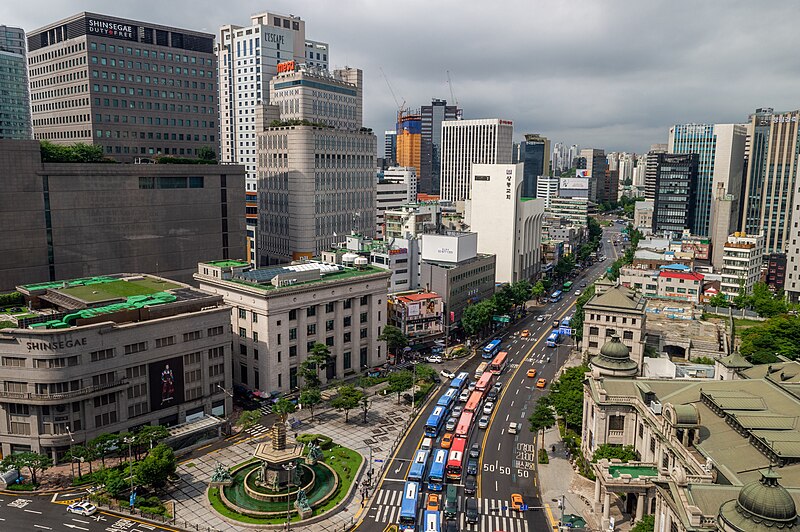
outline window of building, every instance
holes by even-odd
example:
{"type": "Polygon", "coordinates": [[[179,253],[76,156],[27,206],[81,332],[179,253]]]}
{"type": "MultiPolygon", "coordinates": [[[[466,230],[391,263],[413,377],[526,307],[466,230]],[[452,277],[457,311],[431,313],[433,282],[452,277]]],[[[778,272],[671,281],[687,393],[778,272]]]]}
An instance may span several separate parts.
{"type": "Polygon", "coordinates": [[[316,324],[311,323],[313,324],[307,324],[307,336],[315,335],[316,333],[316,324]]]}
{"type": "Polygon", "coordinates": [[[633,338],[633,332],[631,331],[624,331],[623,334],[623,339],[628,340],[632,340],[633,338]]]}
{"type": "Polygon", "coordinates": [[[201,358],[202,352],[196,352],[192,353],[189,353],[183,356],[185,365],[198,364],[201,362],[201,358]]]}
{"type": "Polygon", "coordinates": [[[289,337],[290,341],[292,340],[296,340],[297,338],[297,328],[290,328],[289,333],[289,337]]]}
{"type": "Polygon", "coordinates": [[[351,322],[352,320],[351,316],[345,316],[343,319],[343,325],[344,327],[348,327],[351,326],[351,322]]]}
{"type": "Polygon", "coordinates": [[[224,330],[223,326],[217,326],[219,327],[215,327],[207,329],[207,335],[210,337],[224,334],[224,330]]]}
{"type": "Polygon", "coordinates": [[[368,313],[366,312],[362,312],[360,315],[360,323],[366,323],[368,320],[368,313]]]}
{"type": "Polygon", "coordinates": [[[240,308],[238,310],[238,314],[240,319],[246,319],[247,315],[247,313],[246,309],[240,308]]]}
{"type": "Polygon", "coordinates": [[[295,309],[293,309],[289,311],[289,320],[296,320],[297,318],[297,310],[295,309]]]}
{"type": "Polygon", "coordinates": [[[352,364],[351,359],[352,356],[350,351],[347,351],[343,353],[343,366],[344,370],[348,370],[351,369],[352,364]]]}
{"type": "Polygon", "coordinates": [[[360,305],[367,305],[369,301],[369,296],[365,295],[360,298],[360,305]]]}
{"type": "Polygon", "coordinates": [[[25,358],[11,357],[7,357],[3,356],[2,359],[2,365],[8,367],[25,367],[25,358]]]}
{"type": "Polygon", "coordinates": [[[599,335],[599,328],[597,327],[590,327],[589,332],[590,335],[599,335]]]}
{"type": "Polygon", "coordinates": [[[349,298],[344,300],[343,305],[344,309],[350,309],[352,306],[352,298],[349,298]]]}
{"type": "Polygon", "coordinates": [[[95,426],[100,427],[108,425],[117,422],[117,415],[116,411],[112,411],[101,414],[95,416],[95,426]]]}
{"type": "Polygon", "coordinates": [[[208,359],[211,360],[217,358],[223,357],[224,355],[224,347],[214,347],[216,348],[209,349],[208,352],[208,359]]]}
{"type": "Polygon", "coordinates": [[[169,336],[165,337],[156,339],[155,344],[156,348],[166,347],[175,344],[175,336],[169,336]]]}
{"type": "Polygon", "coordinates": [[[360,338],[362,339],[367,338],[368,330],[367,328],[363,328],[361,329],[360,330],[360,338]]]}
{"type": "Polygon", "coordinates": [[[247,336],[247,332],[245,328],[240,327],[239,330],[239,336],[243,338],[246,338],[247,336]]]}
{"type": "Polygon", "coordinates": [[[124,346],[124,354],[127,355],[145,351],[147,350],[147,342],[136,342],[138,343],[129,344],[124,346]]]}
{"type": "Polygon", "coordinates": [[[366,368],[368,365],[368,348],[366,347],[361,347],[360,350],[360,364],[361,368],[366,368]]]}
{"type": "Polygon", "coordinates": [[[241,363],[240,368],[240,381],[243,385],[247,385],[248,381],[248,377],[247,366],[241,363]]]}
{"type": "Polygon", "coordinates": [[[330,319],[332,320],[326,320],[325,330],[328,331],[333,331],[334,329],[334,320],[330,319]]]}
{"type": "Polygon", "coordinates": [[[343,342],[346,343],[350,343],[351,341],[351,333],[349,332],[345,332],[343,335],[343,342]]]}
{"type": "Polygon", "coordinates": [[[309,306],[306,310],[307,314],[307,317],[312,317],[316,315],[316,307],[314,306],[310,307],[309,306]]]}
{"type": "Polygon", "coordinates": [[[333,302],[328,302],[327,304],[326,302],[325,309],[326,313],[329,313],[334,312],[335,307],[335,303],[333,302]]]}
{"type": "Polygon", "coordinates": [[[609,430],[616,431],[620,431],[624,430],[624,425],[625,417],[620,415],[611,415],[609,418],[609,430]]]}
{"type": "Polygon", "coordinates": [[[290,346],[289,349],[289,356],[292,357],[296,357],[297,355],[297,346],[290,346]]]}

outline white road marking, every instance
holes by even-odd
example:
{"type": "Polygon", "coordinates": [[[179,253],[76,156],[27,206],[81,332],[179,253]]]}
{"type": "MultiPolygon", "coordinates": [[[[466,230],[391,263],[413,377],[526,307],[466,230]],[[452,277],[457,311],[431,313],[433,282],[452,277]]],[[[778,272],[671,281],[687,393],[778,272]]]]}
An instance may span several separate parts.
{"type": "Polygon", "coordinates": [[[51,529],[53,528],[49,527],[43,525],[36,524],[32,525],[37,528],[48,530],[53,530],[51,529]]]}
{"type": "Polygon", "coordinates": [[[498,443],[498,445],[497,450],[500,451],[501,443],[498,443]]]}
{"type": "Polygon", "coordinates": [[[87,521],[83,521],[75,518],[72,518],[72,521],[78,522],[84,524],[89,524],[92,522],[87,521]]]}
{"type": "Polygon", "coordinates": [[[42,514],[42,512],[40,511],[31,510],[27,509],[24,509],[23,511],[31,513],[42,514]]]}

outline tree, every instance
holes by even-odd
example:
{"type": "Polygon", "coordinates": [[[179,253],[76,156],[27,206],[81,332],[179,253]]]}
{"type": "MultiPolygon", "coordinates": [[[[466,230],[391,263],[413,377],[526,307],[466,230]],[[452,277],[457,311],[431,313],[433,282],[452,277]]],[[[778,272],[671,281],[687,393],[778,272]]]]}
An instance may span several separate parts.
{"type": "Polygon", "coordinates": [[[362,410],[363,414],[363,423],[366,424],[367,420],[368,413],[371,408],[372,404],[372,400],[368,396],[362,392],[359,392],[363,394],[360,402],[360,406],[362,410]]]}
{"type": "Polygon", "coordinates": [[[708,302],[709,306],[728,308],[730,305],[724,293],[719,292],[710,298],[708,302]]]}
{"type": "Polygon", "coordinates": [[[437,374],[436,370],[425,364],[417,364],[415,370],[417,381],[422,380],[429,382],[436,382],[436,378],[437,374]]]}
{"type": "Polygon", "coordinates": [[[157,444],[169,436],[169,431],[165,426],[157,425],[147,425],[142,427],[134,433],[134,445],[137,449],[136,454],[138,460],[140,453],[143,452],[147,453],[148,450],[153,448],[157,444]]]}
{"type": "Polygon", "coordinates": [[[590,241],[595,242],[595,248],[598,242],[602,239],[603,231],[602,227],[596,219],[590,216],[587,221],[588,232],[590,241]]]}
{"type": "Polygon", "coordinates": [[[262,414],[260,410],[257,409],[253,410],[246,410],[241,413],[236,423],[242,430],[246,430],[256,425],[261,420],[262,414]]]}
{"type": "Polygon", "coordinates": [[[408,345],[408,340],[401,330],[395,326],[387,324],[383,329],[378,337],[378,341],[383,341],[387,343],[387,348],[396,358],[399,352],[408,345]]]}
{"type": "Polygon", "coordinates": [[[128,481],[121,471],[117,469],[111,469],[106,474],[104,482],[106,490],[112,497],[116,498],[128,488],[128,481]]]}
{"type": "Polygon", "coordinates": [[[746,308],[750,303],[750,298],[747,294],[745,290],[745,286],[744,279],[739,279],[739,290],[737,295],[733,298],[733,302],[734,306],[740,309],[746,308]]]}
{"type": "Polygon", "coordinates": [[[581,427],[583,414],[583,385],[584,375],[588,370],[588,366],[583,365],[567,369],[556,382],[552,385],[550,395],[550,400],[557,413],[563,418],[568,426],[578,429],[581,427]]]}
{"type": "Polygon", "coordinates": [[[274,404],[272,408],[272,413],[277,415],[281,423],[286,423],[288,416],[296,411],[296,405],[284,397],[280,397],[274,404]]]}
{"type": "Polygon", "coordinates": [[[100,435],[88,442],[88,445],[92,447],[95,451],[97,456],[101,459],[102,467],[105,468],[105,457],[120,447],[119,436],[115,434],[104,433],[100,435]]]}
{"type": "Polygon", "coordinates": [[[576,302],[576,309],[571,322],[571,326],[575,331],[575,338],[577,343],[581,342],[583,334],[583,325],[585,316],[584,311],[584,305],[595,295],[595,285],[592,284],[579,296],[576,302]]]}
{"type": "Polygon", "coordinates": [[[530,299],[532,287],[529,281],[523,280],[518,282],[511,285],[511,291],[514,304],[518,306],[523,305],[530,299]]]}
{"type": "Polygon", "coordinates": [[[343,385],[338,388],[336,396],[331,401],[331,405],[338,410],[343,410],[345,413],[345,423],[347,423],[349,419],[349,410],[358,407],[361,400],[364,394],[351,385],[343,385]]]}
{"type": "Polygon", "coordinates": [[[315,388],[319,388],[321,384],[321,380],[319,374],[319,369],[325,369],[330,362],[330,350],[328,346],[317,341],[312,347],[306,359],[301,363],[299,372],[304,384],[303,389],[315,388]]]}
{"type": "Polygon", "coordinates": [[[800,352],[800,317],[787,315],[781,315],[769,319],[761,324],[742,329],[740,334],[741,342],[739,352],[753,364],[770,363],[777,361],[777,356],[782,355],[791,360],[797,359],[800,352]]]}
{"type": "Polygon", "coordinates": [[[30,475],[31,483],[38,486],[38,474],[42,473],[53,465],[53,461],[49,456],[28,451],[28,452],[17,453],[6,456],[0,463],[5,470],[12,469],[17,469],[21,471],[24,469],[28,469],[30,475]]]}
{"type": "Polygon", "coordinates": [[[406,370],[393,372],[389,375],[388,380],[389,385],[387,389],[388,393],[397,393],[397,399],[399,405],[401,393],[411,388],[414,385],[412,372],[406,370]]]}
{"type": "Polygon", "coordinates": [[[543,281],[539,280],[531,289],[531,297],[537,299],[537,302],[546,292],[546,290],[543,281]]]}
{"type": "Polygon", "coordinates": [[[299,403],[305,408],[309,408],[311,411],[311,421],[314,422],[314,407],[322,401],[321,391],[317,388],[307,388],[300,393],[299,399],[299,403]]]}
{"type": "Polygon", "coordinates": [[[636,523],[630,530],[630,532],[654,532],[655,528],[655,516],[651,514],[652,515],[645,515],[639,520],[636,523]]]}
{"type": "Polygon", "coordinates": [[[77,462],[78,466],[78,478],[82,479],[82,462],[88,462],[90,476],[93,472],[92,465],[92,460],[96,458],[96,453],[92,447],[77,444],[71,446],[68,452],[66,453],[65,458],[68,458],[72,462],[77,462]]]}
{"type": "Polygon", "coordinates": [[[206,161],[216,161],[216,153],[210,146],[204,146],[198,149],[198,159],[206,161]]]}
{"type": "Polygon", "coordinates": [[[102,146],[90,145],[82,143],[78,143],[71,145],[58,145],[45,141],[41,141],[40,146],[42,162],[90,163],[95,162],[113,162],[105,158],[102,146]]]}
{"type": "Polygon", "coordinates": [[[637,454],[634,447],[631,445],[621,446],[609,444],[600,444],[593,454],[592,458],[592,462],[597,462],[603,459],[618,459],[624,462],[629,462],[637,460],[637,454]]]}
{"type": "Polygon", "coordinates": [[[145,458],[137,463],[135,477],[137,484],[160,488],[164,486],[169,476],[175,473],[177,466],[177,459],[172,449],[168,446],[164,444],[158,444],[145,458]]]}
{"type": "MultiPolygon", "coordinates": [[[[530,425],[529,430],[537,436],[539,431],[543,431],[554,426],[556,421],[549,398],[549,396],[542,396],[528,419],[530,425]]],[[[544,437],[542,435],[542,443],[544,437]]],[[[537,442],[539,441],[537,437],[537,442]]]]}
{"type": "Polygon", "coordinates": [[[773,294],[767,284],[762,282],[759,282],[754,285],[752,293],[750,296],[750,303],[755,311],[762,317],[773,317],[782,314],[784,314],[789,310],[782,291],[773,294]]]}

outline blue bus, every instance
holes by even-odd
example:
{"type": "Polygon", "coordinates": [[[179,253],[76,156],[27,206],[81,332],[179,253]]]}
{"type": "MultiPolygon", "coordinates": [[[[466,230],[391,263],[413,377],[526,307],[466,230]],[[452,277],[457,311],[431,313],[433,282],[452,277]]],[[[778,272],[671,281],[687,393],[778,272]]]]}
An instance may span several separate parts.
{"type": "Polygon", "coordinates": [[[557,347],[560,339],[560,334],[558,331],[554,331],[547,337],[546,342],[546,346],[549,347],[557,347]]]}
{"type": "Polygon", "coordinates": [[[450,388],[457,389],[459,394],[470,382],[470,377],[468,372],[460,372],[450,383],[450,388]]]}
{"type": "Polygon", "coordinates": [[[437,406],[441,406],[445,408],[448,412],[452,410],[452,406],[458,399],[459,393],[461,391],[455,388],[450,388],[437,400],[437,406]]]}
{"type": "Polygon", "coordinates": [[[433,410],[426,423],[424,430],[425,436],[433,438],[437,437],[442,427],[445,423],[448,413],[447,408],[437,405],[433,410]]]}
{"type": "Polygon", "coordinates": [[[570,328],[570,324],[571,322],[572,316],[567,316],[562,320],[561,325],[562,328],[570,328]]]}
{"type": "Polygon", "coordinates": [[[561,300],[562,298],[562,292],[561,290],[557,290],[551,294],[550,299],[551,302],[557,302],[561,300]]]}
{"type": "Polygon", "coordinates": [[[445,471],[448,454],[447,449],[436,449],[433,455],[433,460],[427,478],[427,487],[429,491],[442,491],[442,487],[445,479],[445,471]]]}
{"type": "Polygon", "coordinates": [[[417,482],[422,482],[424,479],[429,455],[429,451],[421,449],[416,452],[407,477],[407,480],[417,482]]]}
{"type": "Polygon", "coordinates": [[[399,522],[399,526],[400,530],[415,530],[416,526],[417,511],[419,504],[420,485],[416,482],[410,481],[406,481],[404,487],[399,522]]]}
{"type": "Polygon", "coordinates": [[[430,511],[426,510],[424,514],[423,527],[423,532],[440,532],[440,511],[430,511]]]}
{"type": "Polygon", "coordinates": [[[482,355],[482,359],[492,359],[496,356],[500,349],[501,345],[501,339],[494,339],[486,345],[483,350],[482,355]]]}

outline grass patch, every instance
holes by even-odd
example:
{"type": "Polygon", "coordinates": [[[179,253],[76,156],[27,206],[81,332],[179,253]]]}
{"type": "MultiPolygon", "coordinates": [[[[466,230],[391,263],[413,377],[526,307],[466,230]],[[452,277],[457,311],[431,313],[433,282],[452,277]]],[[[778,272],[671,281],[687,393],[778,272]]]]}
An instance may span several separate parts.
{"type": "Polygon", "coordinates": [[[549,457],[547,453],[547,450],[543,448],[540,448],[538,452],[538,463],[541,464],[548,464],[549,462],[549,457]]]}
{"type": "MultiPolygon", "coordinates": [[[[756,326],[762,325],[765,321],[742,318],[738,318],[734,317],[733,320],[734,323],[736,336],[740,336],[742,330],[756,326]]],[[[718,319],[722,320],[726,323],[728,323],[729,317],[727,316],[715,314],[704,313],[702,316],[703,319],[718,319]]]]}
{"type": "Polygon", "coordinates": [[[0,322],[0,329],[7,328],[15,328],[18,324],[15,322],[3,320],[1,321],[0,322]]]}
{"type": "Polygon", "coordinates": [[[30,491],[35,491],[38,487],[30,483],[25,483],[21,484],[13,484],[7,487],[10,491],[21,491],[25,492],[30,491]]]}
{"type": "Polygon", "coordinates": [[[173,283],[164,282],[160,282],[150,279],[143,279],[132,281],[119,281],[81,286],[76,286],[60,290],[63,293],[87,301],[102,301],[107,299],[132,296],[137,295],[149,295],[158,292],[176,288],[180,286],[173,283]]]}

